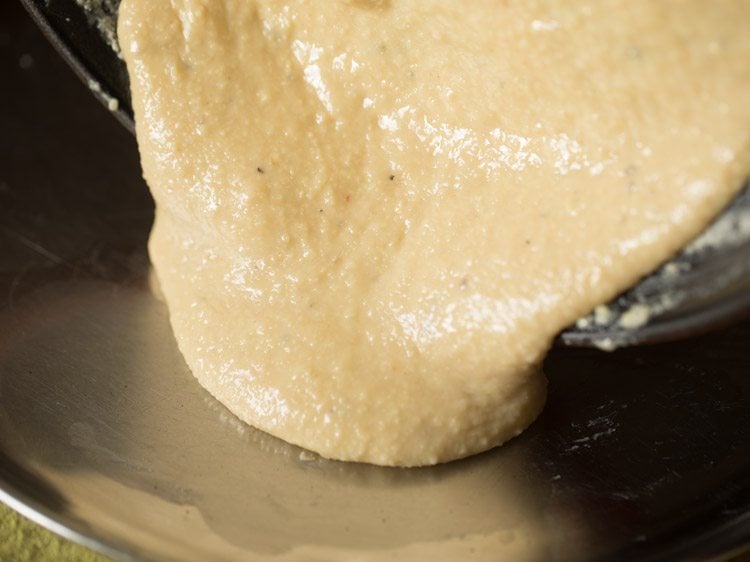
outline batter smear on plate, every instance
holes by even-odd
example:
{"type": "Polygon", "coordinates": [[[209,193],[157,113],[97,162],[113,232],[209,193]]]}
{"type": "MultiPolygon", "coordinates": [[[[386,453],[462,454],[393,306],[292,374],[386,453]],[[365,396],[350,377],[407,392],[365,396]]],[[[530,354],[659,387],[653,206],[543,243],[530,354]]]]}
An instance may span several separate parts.
{"type": "Polygon", "coordinates": [[[462,457],[499,445],[527,428],[543,407],[546,383],[540,364],[556,332],[629,286],[692,239],[733,196],[750,171],[750,8],[748,0],[451,1],[441,0],[123,0],[120,10],[119,39],[130,73],[142,166],[158,207],[149,250],[167,302],[178,344],[198,381],[241,419],[274,435],[330,458],[400,466],[428,465],[462,457]]]}

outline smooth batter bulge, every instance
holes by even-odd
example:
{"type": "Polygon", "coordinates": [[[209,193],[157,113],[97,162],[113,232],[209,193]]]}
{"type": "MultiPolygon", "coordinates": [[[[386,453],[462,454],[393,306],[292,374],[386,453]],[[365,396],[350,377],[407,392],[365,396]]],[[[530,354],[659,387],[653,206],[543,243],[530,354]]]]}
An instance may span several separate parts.
{"type": "Polygon", "coordinates": [[[331,458],[408,466],[447,461],[494,447],[524,430],[541,410],[546,390],[540,364],[556,332],[636,281],[695,236],[732,197],[750,170],[750,5],[747,0],[451,1],[443,0],[123,0],[118,34],[130,73],[143,168],[158,207],[149,250],[167,302],[179,346],[199,382],[240,418],[270,433],[331,458]]]}

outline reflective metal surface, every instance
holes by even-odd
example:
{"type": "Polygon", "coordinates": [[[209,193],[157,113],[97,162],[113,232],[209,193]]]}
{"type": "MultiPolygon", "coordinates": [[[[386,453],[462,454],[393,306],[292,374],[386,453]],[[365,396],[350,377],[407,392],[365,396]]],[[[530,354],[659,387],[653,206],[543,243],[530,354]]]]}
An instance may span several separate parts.
{"type": "Polygon", "coordinates": [[[546,411],[527,432],[504,447],[467,460],[427,469],[390,469],[325,461],[241,424],[195,383],[174,344],[165,308],[152,291],[145,245],[153,209],[139,174],[135,144],[58,61],[14,3],[0,3],[0,72],[6,81],[0,95],[0,325],[0,497],[43,524],[126,560],[491,560],[496,561],[695,560],[728,555],[750,540],[750,323],[687,342],[606,353],[582,349],[557,349],[546,361],[551,393],[546,411]]]}
{"type": "Polygon", "coordinates": [[[124,62],[120,56],[116,38],[116,16],[120,0],[20,0],[47,38],[102,104],[110,109],[115,117],[130,131],[134,132],[133,112],[131,105],[128,74],[124,62]]]}

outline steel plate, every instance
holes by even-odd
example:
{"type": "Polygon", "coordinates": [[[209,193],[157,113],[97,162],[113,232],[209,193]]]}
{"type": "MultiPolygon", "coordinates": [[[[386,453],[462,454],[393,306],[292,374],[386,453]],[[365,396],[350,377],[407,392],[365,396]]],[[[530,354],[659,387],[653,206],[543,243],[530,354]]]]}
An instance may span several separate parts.
{"type": "Polygon", "coordinates": [[[0,4],[0,124],[0,310],[0,497],[45,526],[120,558],[142,560],[511,560],[515,561],[694,560],[730,555],[748,544],[750,528],[750,323],[738,324],[719,333],[684,342],[608,353],[582,349],[556,349],[545,362],[551,390],[547,410],[527,432],[504,447],[467,460],[427,469],[389,469],[325,461],[243,425],[199,387],[184,364],[171,335],[165,308],[151,288],[145,245],[152,216],[152,204],[140,176],[134,140],[90,96],[48,46],[14,2],[0,4]]]}

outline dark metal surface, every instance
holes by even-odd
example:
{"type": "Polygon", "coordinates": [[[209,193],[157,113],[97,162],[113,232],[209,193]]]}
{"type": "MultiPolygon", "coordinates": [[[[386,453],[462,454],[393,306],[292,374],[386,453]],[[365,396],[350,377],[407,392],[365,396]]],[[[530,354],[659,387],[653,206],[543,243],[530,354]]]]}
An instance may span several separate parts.
{"type": "Polygon", "coordinates": [[[116,43],[115,30],[116,12],[120,0],[20,0],[47,38],[94,94],[117,118],[132,133],[134,129],[128,75],[124,62],[115,49],[116,43]]]}
{"type": "Polygon", "coordinates": [[[505,447],[462,461],[428,469],[401,470],[323,461],[243,425],[205,393],[191,377],[173,341],[165,308],[151,291],[145,245],[152,216],[151,202],[140,176],[135,144],[61,64],[14,3],[0,3],[0,196],[0,497],[44,525],[123,559],[170,560],[462,560],[653,561],[702,560],[730,554],[750,540],[750,323],[689,341],[608,353],[584,349],[557,349],[544,365],[550,380],[549,407],[528,431],[505,447]]]}

